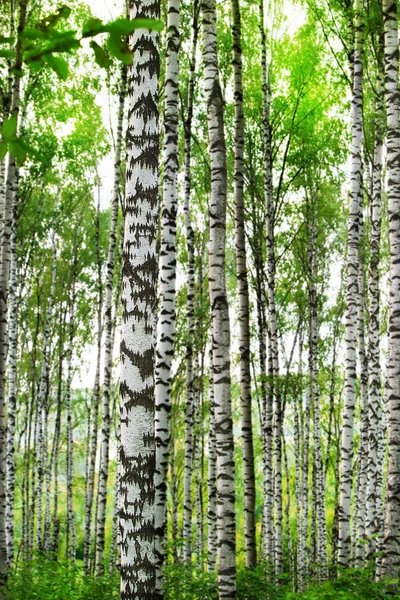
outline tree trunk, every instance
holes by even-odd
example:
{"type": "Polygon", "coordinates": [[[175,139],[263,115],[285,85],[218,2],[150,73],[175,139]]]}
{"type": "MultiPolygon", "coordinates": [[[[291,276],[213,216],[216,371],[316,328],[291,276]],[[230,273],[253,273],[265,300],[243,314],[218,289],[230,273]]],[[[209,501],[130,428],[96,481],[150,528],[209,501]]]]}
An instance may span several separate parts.
{"type": "Polygon", "coordinates": [[[215,415],[217,463],[217,524],[218,546],[218,592],[220,600],[234,600],[236,596],[236,572],[235,481],[232,413],[231,408],[230,349],[230,333],[229,310],[226,291],[225,270],[226,216],[227,175],[223,111],[223,103],[219,75],[216,30],[216,11],[215,0],[203,0],[202,6],[203,20],[203,37],[204,85],[207,104],[208,136],[211,171],[209,266],[209,289],[212,320],[212,339],[215,415]]]}
{"type": "MultiPolygon", "coordinates": [[[[37,497],[38,501],[37,536],[37,546],[40,551],[44,549],[43,522],[43,489],[44,479],[47,472],[47,461],[48,457],[47,440],[47,409],[46,405],[49,365],[49,347],[51,331],[51,326],[56,284],[57,262],[57,254],[55,237],[54,222],[51,233],[52,253],[52,272],[51,285],[46,314],[42,345],[42,359],[40,375],[38,399],[38,429],[37,462],[38,474],[37,497]]],[[[59,189],[54,209],[56,212],[59,199],[60,190],[59,189]]]]}
{"type": "Polygon", "coordinates": [[[178,91],[180,28],[180,0],[168,0],[168,9],[166,51],[165,96],[164,127],[164,164],[163,203],[161,221],[161,247],[159,265],[159,289],[160,299],[156,351],[155,380],[155,397],[156,407],[155,426],[156,448],[155,499],[155,528],[156,576],[156,597],[162,598],[162,568],[165,554],[164,545],[167,529],[167,477],[169,456],[171,397],[172,363],[174,352],[175,324],[176,319],[175,308],[176,284],[176,222],[178,206],[177,190],[179,149],[178,148],[178,91]]]}
{"type": "MultiPolygon", "coordinates": [[[[5,408],[6,386],[6,366],[8,350],[8,309],[9,277],[11,257],[10,249],[12,228],[13,198],[17,191],[16,164],[14,157],[9,155],[8,167],[1,247],[0,296],[0,594],[3,594],[7,587],[8,570],[7,565],[6,507],[6,421],[5,408]]],[[[11,114],[18,116],[19,111],[22,58],[22,40],[21,35],[25,27],[27,4],[27,0],[20,0],[20,9],[17,40],[12,97],[11,114]]]]}
{"type": "Polygon", "coordinates": [[[232,24],[234,87],[235,123],[235,148],[234,185],[235,227],[236,270],[239,311],[238,317],[239,327],[241,422],[243,457],[244,498],[244,531],[246,554],[246,566],[252,569],[256,564],[255,485],[252,421],[250,351],[249,294],[247,274],[244,208],[244,129],[241,34],[241,18],[239,0],[232,0],[232,24]]]}
{"type": "MultiPolygon", "coordinates": [[[[359,264],[359,273],[358,280],[359,300],[357,322],[357,330],[358,350],[360,374],[360,402],[361,406],[360,417],[360,439],[358,457],[358,489],[355,498],[354,519],[356,530],[356,534],[353,541],[356,547],[356,557],[355,564],[356,568],[362,568],[364,563],[365,539],[366,498],[367,476],[368,440],[368,358],[365,347],[365,333],[364,310],[365,303],[364,282],[364,258],[360,251],[359,264]]],[[[361,198],[360,203],[360,228],[362,225],[363,220],[362,207],[363,203],[361,198]]]]}
{"type": "MultiPolygon", "coordinates": [[[[310,307],[310,327],[309,358],[311,397],[313,402],[315,479],[316,528],[317,538],[316,556],[318,567],[318,580],[325,581],[328,577],[328,560],[325,503],[325,489],[321,447],[320,396],[318,376],[319,371],[318,360],[318,339],[319,335],[318,316],[318,302],[316,282],[318,270],[317,259],[317,233],[316,229],[317,207],[312,209],[310,229],[309,263],[310,275],[309,303],[310,307]]],[[[314,202],[318,203],[318,197],[314,202]]]]}
{"type": "Polygon", "coordinates": [[[102,398],[102,417],[99,476],[96,518],[96,557],[95,561],[96,575],[104,574],[104,561],[105,527],[107,495],[107,487],[109,463],[110,415],[110,397],[112,381],[112,369],[115,329],[113,314],[113,289],[115,265],[116,236],[117,230],[121,181],[121,157],[123,138],[123,123],[125,100],[127,88],[127,68],[125,64],[121,70],[121,76],[117,128],[114,165],[114,179],[111,212],[111,224],[107,259],[106,282],[106,289],[104,307],[104,333],[105,337],[104,344],[105,349],[104,358],[104,376],[102,398]]]}
{"type": "MultiPolygon", "coordinates": [[[[121,401],[120,419],[121,433],[120,456],[120,503],[119,520],[121,559],[121,600],[149,600],[155,598],[155,556],[154,497],[155,451],[154,428],[155,405],[154,398],[154,372],[157,294],[157,263],[156,246],[158,214],[159,131],[158,118],[159,33],[138,28],[132,35],[130,41],[133,52],[133,62],[128,74],[129,115],[127,137],[127,162],[122,294],[121,377],[120,383],[121,401]]],[[[158,0],[148,3],[129,1],[130,18],[143,17],[157,18],[161,9],[158,0]]]]}
{"type": "Polygon", "coordinates": [[[15,433],[17,398],[17,361],[18,327],[17,296],[17,261],[16,230],[17,226],[16,219],[16,209],[17,197],[15,193],[13,204],[13,217],[11,239],[10,290],[9,299],[9,366],[7,430],[7,451],[6,456],[7,488],[6,523],[7,545],[7,558],[8,566],[11,567],[14,561],[14,513],[15,491],[15,433]]]}
{"type": "Polygon", "coordinates": [[[266,389],[266,403],[264,409],[265,463],[264,502],[265,550],[265,560],[272,564],[275,560],[275,567],[278,566],[276,558],[280,561],[281,555],[281,530],[276,532],[275,545],[273,539],[274,524],[273,520],[274,500],[275,496],[273,482],[272,456],[273,422],[273,413],[274,395],[273,388],[274,368],[274,350],[277,350],[276,329],[276,320],[274,294],[275,261],[274,256],[274,213],[273,198],[272,175],[271,134],[269,117],[270,103],[269,77],[266,50],[266,38],[264,24],[264,2],[261,0],[260,5],[261,55],[262,79],[263,114],[263,156],[264,198],[266,205],[267,270],[268,304],[272,299],[272,305],[268,305],[269,318],[275,319],[274,323],[269,322],[268,333],[269,352],[268,367],[268,385],[266,389]],[[276,348],[272,347],[276,341],[276,348]]]}
{"type": "Polygon", "coordinates": [[[355,33],[352,108],[352,141],[350,187],[350,208],[348,220],[347,292],[345,322],[346,336],[345,379],[345,394],[342,431],[341,458],[341,480],[339,521],[338,564],[344,567],[349,566],[351,545],[350,524],[351,500],[353,473],[353,437],[355,402],[356,398],[355,390],[357,367],[356,341],[358,296],[359,246],[360,234],[360,198],[361,182],[362,104],[363,46],[363,34],[361,18],[361,5],[360,0],[356,0],[355,7],[355,33]]]}
{"type": "Polygon", "coordinates": [[[383,60],[378,62],[376,112],[377,116],[375,125],[376,129],[372,171],[372,196],[370,210],[371,231],[370,238],[369,293],[369,329],[368,352],[369,371],[368,392],[368,447],[367,470],[366,517],[366,535],[367,539],[366,554],[367,561],[372,559],[375,549],[375,541],[371,536],[376,532],[376,510],[377,496],[375,483],[378,475],[378,446],[381,409],[381,376],[380,353],[380,275],[379,271],[380,259],[380,253],[382,198],[382,161],[383,139],[383,60]]]}
{"type": "Polygon", "coordinates": [[[392,579],[398,578],[400,562],[400,387],[400,228],[400,103],[399,76],[399,48],[397,14],[397,0],[383,0],[384,29],[385,37],[385,87],[387,118],[387,163],[390,260],[389,339],[388,388],[388,413],[389,449],[387,506],[385,520],[385,534],[383,554],[382,574],[392,579]]]}
{"type": "Polygon", "coordinates": [[[198,0],[194,0],[192,28],[192,42],[188,91],[188,110],[185,125],[184,163],[185,184],[184,199],[184,215],[188,256],[187,261],[187,310],[186,314],[188,337],[186,352],[186,390],[185,413],[185,452],[184,475],[183,548],[183,558],[185,562],[191,562],[192,546],[192,478],[193,450],[193,352],[195,330],[194,311],[194,289],[195,285],[194,258],[194,233],[191,221],[190,212],[191,170],[191,144],[193,109],[195,82],[196,58],[198,34],[198,19],[199,7],[198,0]]]}
{"type": "Polygon", "coordinates": [[[207,481],[208,501],[208,532],[207,555],[207,567],[208,571],[212,571],[216,569],[217,547],[217,500],[216,477],[216,465],[217,461],[216,448],[215,421],[214,385],[213,378],[212,355],[212,349],[210,355],[210,373],[209,396],[210,409],[209,424],[208,449],[208,477],[207,481]]]}
{"type": "MultiPolygon", "coordinates": [[[[75,521],[73,509],[73,427],[72,418],[73,420],[71,401],[71,389],[73,374],[73,345],[75,321],[75,280],[73,280],[72,289],[72,296],[69,311],[69,343],[67,355],[67,372],[65,397],[67,425],[67,484],[67,516],[66,539],[66,552],[68,560],[74,563],[76,556],[76,536],[75,521]]],[[[71,277],[75,278],[75,268],[71,277]]]]}
{"type": "Polygon", "coordinates": [[[92,429],[88,426],[88,443],[89,447],[87,467],[86,493],[85,496],[84,553],[83,559],[85,572],[88,576],[91,570],[90,559],[92,510],[94,491],[95,469],[97,449],[98,431],[98,420],[100,397],[100,378],[101,358],[102,336],[102,313],[103,299],[102,276],[102,264],[99,245],[100,239],[100,183],[98,180],[98,199],[95,220],[95,240],[97,271],[97,352],[95,378],[91,403],[91,407],[89,412],[92,429]]]}

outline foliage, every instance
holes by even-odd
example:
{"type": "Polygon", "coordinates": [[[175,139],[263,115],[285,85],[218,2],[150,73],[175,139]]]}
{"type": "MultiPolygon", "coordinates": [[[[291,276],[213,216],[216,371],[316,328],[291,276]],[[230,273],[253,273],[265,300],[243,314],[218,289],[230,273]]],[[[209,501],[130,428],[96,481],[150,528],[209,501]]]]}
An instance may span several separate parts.
{"type": "Polygon", "coordinates": [[[119,577],[115,574],[95,578],[83,575],[82,569],[64,562],[57,562],[43,556],[37,555],[32,562],[20,566],[10,574],[10,580],[8,600],[96,600],[102,598],[111,600],[119,598],[119,577]]]}
{"type": "MultiPolygon", "coordinates": [[[[119,598],[119,573],[109,574],[97,578],[84,576],[81,567],[59,562],[37,555],[31,563],[21,565],[11,573],[10,582],[9,600],[98,600],[102,599],[111,600],[119,598]]],[[[338,600],[398,600],[400,595],[390,595],[385,592],[385,584],[374,582],[369,571],[352,569],[342,571],[338,579],[321,584],[314,584],[303,594],[292,592],[283,579],[277,587],[271,577],[267,576],[265,566],[260,565],[253,569],[239,568],[237,578],[238,600],[338,600]]],[[[182,564],[169,564],[165,570],[165,600],[217,600],[216,574],[206,572],[202,569],[182,564]]]]}

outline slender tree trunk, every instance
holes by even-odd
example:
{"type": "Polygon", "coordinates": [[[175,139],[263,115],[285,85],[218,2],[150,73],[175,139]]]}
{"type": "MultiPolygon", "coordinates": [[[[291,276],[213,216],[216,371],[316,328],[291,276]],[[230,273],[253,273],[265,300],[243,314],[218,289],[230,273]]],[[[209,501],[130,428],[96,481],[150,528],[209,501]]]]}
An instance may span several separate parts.
{"type": "MultiPolygon", "coordinates": [[[[1,244],[2,255],[0,277],[0,596],[4,594],[7,587],[8,570],[7,565],[6,506],[6,420],[5,409],[6,387],[6,366],[8,350],[8,309],[9,277],[11,257],[10,249],[12,228],[13,200],[17,184],[15,159],[10,154],[8,164],[8,170],[6,184],[6,193],[1,244]]],[[[25,27],[27,4],[27,0],[20,0],[19,10],[20,9],[16,50],[16,55],[12,96],[11,114],[18,117],[20,97],[20,87],[22,60],[22,42],[21,35],[25,27]]]]}
{"type": "Polygon", "coordinates": [[[60,524],[58,517],[58,478],[59,456],[59,450],[61,429],[62,407],[62,392],[63,374],[64,352],[64,339],[65,317],[61,311],[59,321],[58,359],[58,365],[57,404],[57,410],[53,443],[52,450],[53,480],[53,507],[52,514],[53,530],[51,544],[51,550],[55,558],[57,558],[58,552],[58,547],[60,524]]]}
{"type": "Polygon", "coordinates": [[[311,415],[311,397],[310,390],[307,389],[303,421],[304,425],[303,430],[304,434],[303,441],[302,470],[302,525],[303,529],[302,538],[303,546],[302,555],[303,565],[302,578],[303,582],[308,580],[308,545],[309,523],[309,455],[310,435],[309,426],[311,415]]]}
{"type": "Polygon", "coordinates": [[[303,343],[303,332],[301,328],[299,336],[299,350],[298,377],[299,383],[294,400],[294,432],[295,467],[296,481],[295,485],[296,499],[296,538],[297,550],[296,573],[296,587],[299,592],[304,591],[304,581],[303,579],[305,563],[303,536],[302,492],[301,479],[301,454],[302,450],[300,424],[300,420],[302,408],[302,365],[303,343]]]}
{"type": "Polygon", "coordinates": [[[195,330],[194,311],[194,290],[195,286],[194,255],[194,234],[190,214],[191,168],[191,144],[193,109],[193,105],[195,85],[196,58],[198,34],[198,19],[199,7],[198,0],[194,0],[192,28],[192,42],[188,94],[188,110],[185,125],[184,161],[185,186],[183,211],[185,223],[188,259],[187,260],[187,311],[186,315],[188,335],[188,339],[186,351],[186,390],[185,413],[185,449],[184,484],[183,541],[183,558],[185,562],[191,562],[192,546],[192,480],[193,444],[193,350],[195,330]]]}
{"type": "Polygon", "coordinates": [[[166,52],[165,97],[164,126],[165,131],[164,158],[163,203],[161,221],[161,248],[159,264],[159,288],[160,300],[156,350],[155,385],[156,414],[155,421],[156,449],[155,497],[155,524],[156,540],[155,544],[156,560],[156,597],[163,598],[162,581],[162,569],[165,553],[164,544],[167,533],[167,477],[169,456],[171,397],[172,363],[174,352],[175,324],[176,268],[176,223],[178,204],[177,199],[178,161],[179,156],[178,141],[178,91],[180,28],[180,0],[168,0],[168,8],[166,52]]]}
{"type": "Polygon", "coordinates": [[[260,6],[262,82],[263,110],[263,131],[264,147],[263,151],[264,173],[264,193],[266,204],[266,236],[267,258],[267,288],[269,325],[268,330],[269,357],[268,364],[268,396],[267,403],[271,406],[275,403],[274,437],[275,475],[274,482],[275,510],[276,514],[274,547],[275,569],[277,575],[281,574],[283,570],[282,525],[282,444],[281,440],[282,432],[282,414],[280,392],[278,387],[279,367],[279,356],[277,334],[277,321],[275,297],[275,275],[276,271],[275,254],[274,227],[275,212],[273,195],[272,176],[271,131],[269,117],[270,101],[269,78],[266,51],[266,38],[264,28],[264,5],[262,0],[260,6]]]}
{"type": "MultiPolygon", "coordinates": [[[[377,457],[376,470],[377,474],[375,496],[376,494],[375,514],[375,530],[376,534],[375,547],[375,562],[376,568],[375,577],[377,581],[381,577],[383,554],[385,512],[387,501],[387,493],[384,494],[384,483],[387,482],[384,477],[386,452],[387,448],[388,402],[388,393],[387,376],[384,387],[383,401],[383,405],[378,412],[379,425],[377,437],[377,457]]],[[[388,362],[388,354],[386,359],[388,362]]]]}
{"type": "Polygon", "coordinates": [[[203,52],[204,70],[204,83],[207,106],[208,134],[211,175],[209,265],[209,287],[212,322],[212,339],[216,442],[217,460],[217,524],[218,546],[218,592],[220,600],[234,600],[236,596],[236,563],[235,490],[234,483],[235,475],[232,414],[231,409],[230,350],[230,333],[229,310],[226,291],[225,272],[226,217],[227,175],[222,93],[220,85],[217,48],[215,0],[203,0],[202,4],[204,48],[203,52]]]}
{"type": "MultiPolygon", "coordinates": [[[[73,345],[75,321],[75,281],[73,281],[72,288],[72,295],[70,307],[69,322],[69,343],[67,355],[67,372],[65,397],[67,425],[67,498],[67,516],[66,539],[66,552],[68,560],[74,563],[76,556],[76,536],[75,521],[73,509],[73,431],[71,397],[71,389],[73,374],[73,367],[72,363],[73,357],[73,345]]],[[[72,277],[75,278],[75,268],[72,277]]]]}
{"type": "MultiPolygon", "coordinates": [[[[44,549],[43,522],[43,487],[45,476],[47,472],[47,458],[48,454],[47,445],[47,409],[46,405],[49,365],[49,348],[53,308],[56,285],[57,261],[57,254],[55,236],[54,224],[51,232],[52,252],[52,274],[51,285],[46,314],[42,345],[42,359],[39,384],[38,403],[38,434],[37,457],[38,480],[37,489],[38,513],[36,534],[37,536],[37,546],[40,551],[44,549]]],[[[57,210],[58,200],[57,196],[54,210],[57,210]]]]}
{"type": "Polygon", "coordinates": [[[208,448],[208,477],[207,481],[208,499],[208,522],[207,565],[208,572],[216,569],[217,547],[217,500],[216,477],[216,464],[217,460],[216,449],[215,418],[214,386],[212,360],[212,351],[210,352],[210,375],[209,396],[210,410],[209,425],[208,448]]]}
{"type": "Polygon", "coordinates": [[[105,338],[104,345],[105,349],[104,358],[104,376],[102,398],[102,416],[98,497],[98,501],[96,513],[96,575],[101,575],[104,571],[105,520],[106,516],[107,488],[109,461],[110,415],[110,396],[112,381],[112,369],[115,329],[112,310],[113,304],[113,288],[115,265],[115,255],[121,181],[121,156],[123,140],[123,122],[125,101],[127,89],[127,68],[124,64],[121,71],[117,128],[114,165],[114,181],[111,211],[111,222],[107,261],[105,302],[104,303],[104,332],[105,338]]]}
{"type": "MultiPolygon", "coordinates": [[[[111,573],[115,572],[118,552],[118,495],[120,475],[120,469],[119,462],[117,456],[116,474],[114,490],[114,502],[113,513],[112,528],[110,550],[109,572],[111,573]]],[[[117,436],[118,446],[120,442],[120,429],[118,424],[117,436]]]]}
{"type": "Polygon", "coordinates": [[[95,220],[95,240],[97,271],[97,351],[96,368],[91,407],[89,412],[92,428],[88,427],[88,437],[89,445],[85,502],[85,521],[84,544],[84,571],[88,575],[91,569],[90,560],[92,510],[94,491],[95,469],[97,449],[98,431],[98,419],[100,399],[100,380],[101,358],[102,336],[102,314],[103,298],[102,275],[102,263],[100,255],[100,184],[98,181],[98,199],[95,220]]]}
{"type": "MultiPolygon", "coordinates": [[[[202,415],[203,411],[203,403],[201,385],[202,374],[198,359],[198,355],[196,355],[195,366],[195,395],[194,408],[195,414],[194,418],[195,432],[194,455],[195,461],[194,461],[196,516],[196,544],[195,546],[196,558],[198,565],[201,565],[202,557],[204,549],[204,530],[203,507],[203,489],[202,491],[203,482],[202,461],[204,432],[202,415]]],[[[202,323],[197,323],[197,328],[199,331],[202,323]]]]}
{"type": "Polygon", "coordinates": [[[235,121],[235,155],[234,178],[235,232],[237,288],[239,305],[239,331],[241,420],[243,456],[244,498],[244,530],[246,553],[246,566],[250,568],[256,565],[255,485],[251,390],[250,351],[249,294],[247,274],[244,210],[244,129],[241,34],[241,18],[239,0],[232,0],[232,24],[234,87],[235,121]]]}
{"type": "Polygon", "coordinates": [[[355,391],[357,364],[356,342],[358,295],[358,279],[360,224],[360,194],[361,186],[362,102],[363,48],[363,34],[361,16],[362,9],[360,0],[356,0],[355,7],[355,34],[352,109],[352,142],[350,188],[350,210],[348,220],[347,294],[345,323],[346,335],[345,382],[345,396],[343,416],[341,455],[341,478],[339,524],[338,559],[339,566],[349,567],[351,543],[350,526],[351,497],[353,474],[353,437],[355,402],[356,397],[355,391]]]}
{"type": "MultiPolygon", "coordinates": [[[[368,439],[368,359],[365,347],[365,333],[364,310],[365,303],[364,284],[364,259],[361,254],[359,261],[359,275],[358,279],[359,299],[357,323],[357,330],[358,350],[360,374],[360,398],[361,402],[360,429],[360,445],[358,455],[358,489],[355,498],[355,509],[354,519],[356,530],[356,535],[354,541],[356,548],[356,554],[355,567],[362,568],[364,563],[365,541],[366,495],[367,481],[368,439]]],[[[360,227],[363,219],[362,212],[362,199],[360,202],[360,227]]]]}
{"type": "MultiPolygon", "coordinates": [[[[119,522],[121,557],[121,600],[152,600],[155,596],[155,565],[154,486],[155,462],[154,419],[155,414],[154,389],[154,377],[157,287],[157,266],[156,245],[158,212],[159,134],[158,115],[159,33],[137,28],[129,40],[133,51],[133,62],[128,74],[129,112],[127,138],[127,162],[122,294],[121,377],[120,381],[121,403],[120,419],[121,433],[120,456],[120,499],[119,522]]],[[[147,3],[129,1],[130,18],[143,17],[157,18],[161,9],[158,0],[147,3]]]]}
{"type": "Polygon", "coordinates": [[[385,87],[387,118],[387,158],[388,202],[390,257],[389,339],[388,386],[388,413],[389,449],[387,506],[385,520],[385,533],[382,568],[382,574],[392,579],[398,578],[400,563],[400,395],[400,228],[400,103],[399,76],[399,52],[397,0],[383,0],[384,29],[385,37],[385,87]]]}
{"type": "Polygon", "coordinates": [[[317,273],[317,250],[316,211],[312,211],[315,213],[311,216],[309,258],[310,280],[309,302],[310,306],[310,334],[309,353],[310,375],[311,395],[313,403],[314,431],[315,488],[316,520],[317,546],[316,553],[318,568],[318,578],[321,582],[328,578],[328,562],[327,543],[324,478],[321,447],[320,400],[318,374],[319,370],[318,363],[318,339],[319,335],[318,318],[318,303],[316,283],[317,273]]]}
{"type": "Polygon", "coordinates": [[[376,479],[379,475],[378,466],[378,446],[380,421],[381,393],[380,338],[380,273],[379,275],[382,201],[382,161],[383,139],[383,64],[378,63],[376,112],[377,114],[374,152],[372,168],[372,200],[370,208],[371,231],[370,238],[369,293],[369,333],[368,354],[369,370],[368,393],[368,447],[367,470],[366,517],[366,535],[367,539],[366,558],[371,559],[375,550],[375,540],[371,537],[376,531],[376,506],[377,500],[376,479]]]}
{"type": "MultiPolygon", "coordinates": [[[[273,422],[273,411],[274,395],[273,384],[274,370],[278,365],[273,363],[278,359],[273,350],[277,350],[275,302],[274,297],[275,258],[274,253],[274,213],[272,179],[271,131],[269,118],[270,102],[269,77],[266,50],[266,38],[264,26],[264,2],[261,0],[260,5],[261,55],[262,79],[263,114],[263,159],[264,193],[266,205],[267,272],[268,300],[268,309],[269,317],[273,322],[269,322],[268,333],[269,352],[268,367],[268,383],[264,416],[265,455],[264,512],[265,540],[265,559],[272,564],[275,559],[275,566],[279,572],[278,563],[281,559],[281,529],[278,523],[278,529],[275,533],[275,547],[273,539],[273,510],[275,497],[273,483],[272,456],[273,422]]],[[[279,484],[279,472],[277,475],[279,484]]]]}
{"type": "Polygon", "coordinates": [[[17,296],[17,272],[16,221],[16,206],[17,196],[14,194],[13,211],[13,218],[11,238],[10,290],[9,299],[9,365],[7,431],[7,451],[6,455],[7,485],[6,522],[7,546],[7,562],[9,567],[13,566],[14,558],[14,513],[15,491],[15,433],[16,417],[17,395],[17,357],[18,329],[17,296]]]}

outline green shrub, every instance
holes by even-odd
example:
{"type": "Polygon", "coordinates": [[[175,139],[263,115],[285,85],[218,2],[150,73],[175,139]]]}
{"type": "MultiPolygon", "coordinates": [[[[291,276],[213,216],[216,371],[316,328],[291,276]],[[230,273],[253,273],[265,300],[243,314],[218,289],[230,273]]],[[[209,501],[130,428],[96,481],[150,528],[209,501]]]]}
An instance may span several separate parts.
{"type": "Polygon", "coordinates": [[[36,556],[32,562],[21,565],[10,573],[9,584],[9,600],[100,600],[110,600],[119,599],[119,575],[107,575],[97,578],[84,576],[81,568],[64,562],[57,562],[42,556],[36,556]]]}

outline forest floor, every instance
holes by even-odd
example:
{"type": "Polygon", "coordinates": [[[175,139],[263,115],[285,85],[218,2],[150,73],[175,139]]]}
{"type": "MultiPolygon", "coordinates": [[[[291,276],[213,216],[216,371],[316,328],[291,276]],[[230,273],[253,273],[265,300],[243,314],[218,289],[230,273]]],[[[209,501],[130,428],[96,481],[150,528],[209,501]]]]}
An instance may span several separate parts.
{"type": "MultiPolygon", "coordinates": [[[[119,600],[119,574],[115,573],[96,578],[84,576],[82,567],[79,563],[73,566],[67,563],[38,557],[29,564],[19,566],[18,570],[13,571],[10,577],[9,600],[119,600]]],[[[400,600],[400,593],[392,593],[381,583],[375,583],[367,571],[351,570],[342,573],[340,577],[323,584],[310,584],[306,593],[297,593],[288,588],[283,578],[277,586],[266,579],[265,572],[259,567],[254,570],[238,568],[238,600],[400,600]]],[[[196,569],[182,566],[171,565],[166,568],[165,579],[165,600],[218,600],[215,576],[196,569]]]]}

